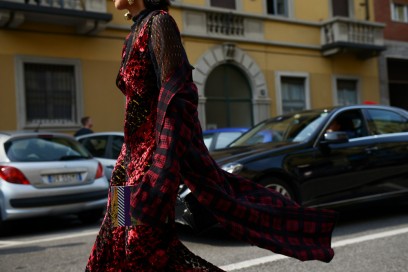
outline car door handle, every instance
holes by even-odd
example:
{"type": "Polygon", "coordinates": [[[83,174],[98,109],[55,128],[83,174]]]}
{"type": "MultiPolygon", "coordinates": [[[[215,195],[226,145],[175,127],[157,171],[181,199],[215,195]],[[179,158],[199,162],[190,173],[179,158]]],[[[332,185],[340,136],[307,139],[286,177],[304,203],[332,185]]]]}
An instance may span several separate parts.
{"type": "Polygon", "coordinates": [[[106,168],[111,169],[115,168],[114,167],[114,165],[107,165],[106,168]]]}

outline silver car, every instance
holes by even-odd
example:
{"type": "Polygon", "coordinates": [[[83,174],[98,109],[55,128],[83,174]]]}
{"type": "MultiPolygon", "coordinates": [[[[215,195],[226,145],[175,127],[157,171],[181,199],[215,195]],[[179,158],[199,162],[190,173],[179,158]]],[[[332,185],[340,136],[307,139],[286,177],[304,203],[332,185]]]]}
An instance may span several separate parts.
{"type": "Polygon", "coordinates": [[[97,160],[78,142],[71,136],[65,134],[53,133],[19,132],[0,132],[0,228],[9,220],[43,216],[66,214],[77,214],[82,221],[87,223],[99,220],[106,205],[108,192],[108,183],[101,163],[97,160]]]}
{"type": "Polygon", "coordinates": [[[124,132],[112,131],[114,132],[100,132],[82,135],[75,138],[93,155],[93,156],[101,162],[105,169],[105,175],[109,181],[114,167],[114,166],[119,155],[121,151],[122,146],[124,142],[124,132]]]}

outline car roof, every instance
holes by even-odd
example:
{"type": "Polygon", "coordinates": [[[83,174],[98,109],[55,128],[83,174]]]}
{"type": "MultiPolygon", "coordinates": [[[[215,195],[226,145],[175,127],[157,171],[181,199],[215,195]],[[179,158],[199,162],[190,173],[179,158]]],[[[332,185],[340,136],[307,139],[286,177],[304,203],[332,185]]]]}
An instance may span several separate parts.
{"type": "Polygon", "coordinates": [[[353,104],[355,105],[337,106],[323,107],[312,109],[303,110],[280,115],[273,117],[267,119],[271,120],[281,116],[288,116],[296,114],[306,113],[317,112],[334,112],[346,110],[359,109],[382,109],[393,110],[401,112],[408,114],[408,112],[404,109],[392,106],[383,105],[377,104],[353,104]]]}
{"type": "Polygon", "coordinates": [[[226,127],[228,128],[224,128],[212,129],[206,130],[203,132],[204,134],[207,133],[226,132],[245,132],[250,128],[242,127],[226,127]]]}
{"type": "Polygon", "coordinates": [[[124,136],[124,132],[122,131],[107,131],[103,132],[96,132],[82,135],[75,137],[78,139],[90,137],[97,136],[115,135],[120,136],[124,136]]]}
{"type": "Polygon", "coordinates": [[[368,109],[372,108],[385,109],[390,109],[402,111],[406,111],[404,109],[392,106],[376,104],[354,104],[352,105],[340,106],[328,107],[327,109],[339,110],[340,109],[368,109]]]}
{"type": "Polygon", "coordinates": [[[74,137],[68,134],[64,133],[47,131],[40,131],[40,132],[24,130],[17,130],[15,131],[9,130],[7,131],[0,131],[0,140],[2,140],[19,137],[35,136],[33,137],[40,136],[49,135],[67,138],[75,139],[74,137]]]}

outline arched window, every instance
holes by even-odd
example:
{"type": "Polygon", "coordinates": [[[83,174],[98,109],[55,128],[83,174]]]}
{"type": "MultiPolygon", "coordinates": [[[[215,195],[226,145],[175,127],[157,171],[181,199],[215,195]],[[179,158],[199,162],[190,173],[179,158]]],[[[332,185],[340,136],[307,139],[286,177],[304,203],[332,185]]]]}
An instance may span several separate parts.
{"type": "Polygon", "coordinates": [[[206,128],[237,127],[250,127],[253,125],[252,94],[251,88],[246,75],[236,66],[229,64],[223,64],[216,67],[209,75],[205,85],[206,107],[206,128]]]}

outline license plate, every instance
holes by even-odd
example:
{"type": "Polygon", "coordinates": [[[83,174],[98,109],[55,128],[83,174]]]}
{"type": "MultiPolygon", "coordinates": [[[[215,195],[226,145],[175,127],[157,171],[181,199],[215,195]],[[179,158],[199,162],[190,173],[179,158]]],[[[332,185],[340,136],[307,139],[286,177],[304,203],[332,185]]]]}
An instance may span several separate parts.
{"type": "Polygon", "coordinates": [[[63,183],[68,183],[83,182],[82,177],[80,173],[73,173],[71,174],[64,174],[48,175],[47,178],[47,182],[48,184],[63,183]]]}

